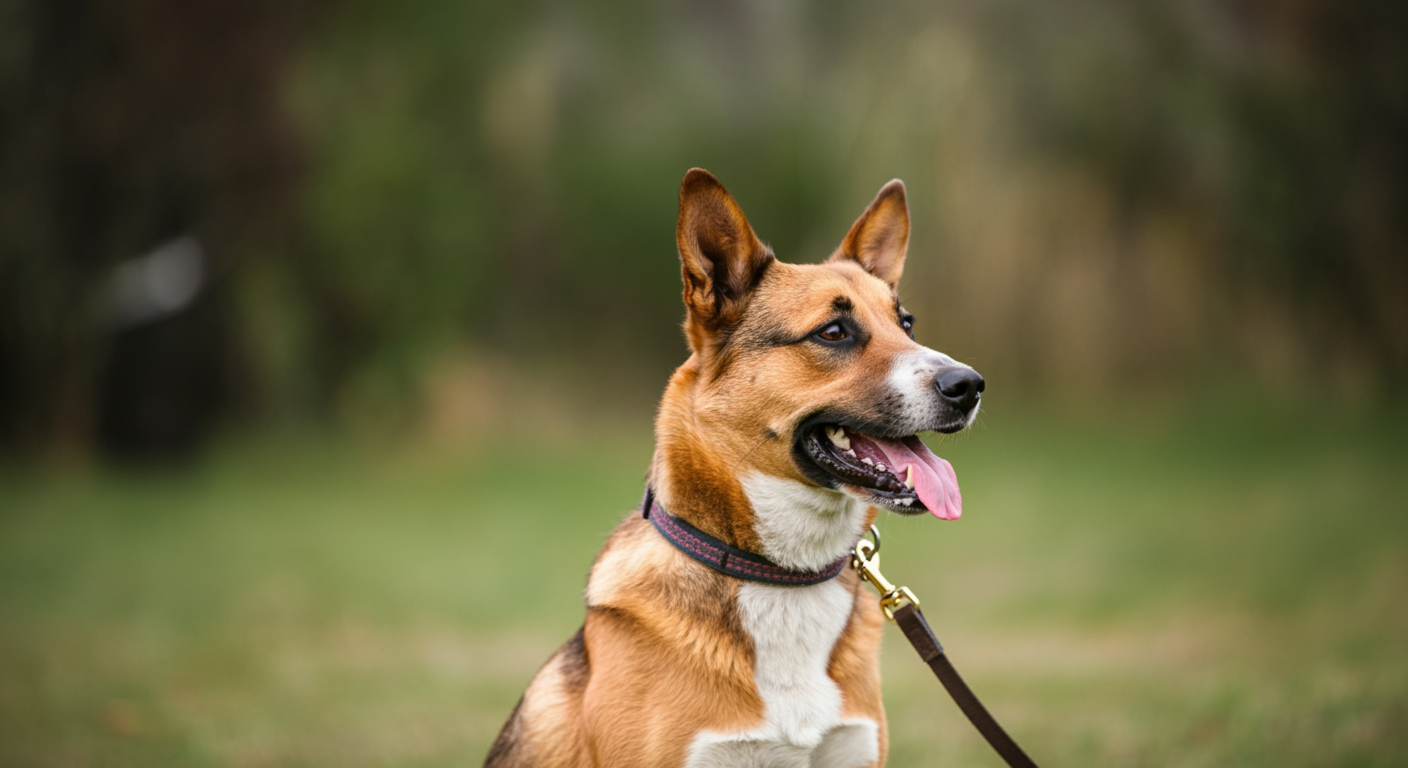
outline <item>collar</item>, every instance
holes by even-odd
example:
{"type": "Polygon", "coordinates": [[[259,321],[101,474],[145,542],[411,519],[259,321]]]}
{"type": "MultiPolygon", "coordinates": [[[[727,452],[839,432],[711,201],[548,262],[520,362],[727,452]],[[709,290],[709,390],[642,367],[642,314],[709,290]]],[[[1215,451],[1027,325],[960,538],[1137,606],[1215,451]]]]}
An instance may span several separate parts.
{"type": "Polygon", "coordinates": [[[654,500],[653,489],[647,488],[642,505],[642,516],[650,520],[664,538],[683,553],[723,574],[745,580],[777,585],[805,586],[820,583],[836,577],[848,565],[849,555],[841,557],[820,571],[804,571],[785,568],[760,555],[750,553],[732,546],[698,529],[686,521],[669,513],[654,500]]]}

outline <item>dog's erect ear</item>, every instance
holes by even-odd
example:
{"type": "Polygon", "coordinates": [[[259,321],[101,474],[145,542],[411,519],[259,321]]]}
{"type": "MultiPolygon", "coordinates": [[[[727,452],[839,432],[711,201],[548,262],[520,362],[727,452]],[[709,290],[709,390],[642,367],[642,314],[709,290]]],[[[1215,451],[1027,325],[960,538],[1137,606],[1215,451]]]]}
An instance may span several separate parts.
{"type": "Polygon", "coordinates": [[[886,184],[852,226],[841,245],[829,260],[838,261],[849,259],[859,262],[867,271],[895,289],[902,274],[908,243],[910,224],[904,184],[898,178],[886,184]]]}
{"type": "MultiPolygon", "coordinates": [[[[770,250],[759,241],[739,206],[715,177],[703,169],[693,168],[685,176],[681,185],[676,237],[682,267],[684,298],[691,324],[698,323],[704,331],[713,332],[737,320],[746,304],[747,297],[774,259],[770,250]]],[[[703,339],[695,339],[695,329],[690,327],[690,342],[697,350],[703,339]]]]}

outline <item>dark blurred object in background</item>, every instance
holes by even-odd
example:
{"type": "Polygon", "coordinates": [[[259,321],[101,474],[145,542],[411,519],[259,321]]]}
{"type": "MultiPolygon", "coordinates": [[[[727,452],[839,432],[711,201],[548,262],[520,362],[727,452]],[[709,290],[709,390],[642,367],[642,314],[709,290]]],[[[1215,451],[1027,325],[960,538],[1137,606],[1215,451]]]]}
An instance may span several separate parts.
{"type": "Polygon", "coordinates": [[[191,3],[166,0],[47,0],[5,3],[0,27],[0,372],[0,443],[87,451],[100,434],[114,451],[193,445],[212,407],[229,405],[209,373],[177,372],[190,364],[210,372],[235,354],[222,318],[209,307],[241,250],[276,238],[291,210],[298,149],[280,101],[299,22],[298,3],[226,0],[191,3]],[[111,281],[115,265],[141,255],[188,231],[210,245],[202,255],[205,283],[200,303],[171,318],[112,318],[111,281]],[[182,404],[209,401],[199,409],[182,404]]]}
{"type": "Polygon", "coordinates": [[[0,442],[14,449],[141,445],[137,403],[190,403],[170,445],[195,446],[203,427],[240,412],[274,422],[311,415],[405,423],[415,419],[436,369],[465,372],[436,391],[469,391],[482,358],[572,370],[567,378],[650,400],[683,352],[673,230],[675,187],[688,166],[707,166],[727,184],[784,261],[823,258],[879,184],[898,175],[909,183],[915,228],[903,299],[920,316],[919,339],[982,367],[1001,397],[1032,395],[1093,404],[1103,395],[1176,397],[1215,385],[1330,407],[1399,397],[1408,378],[1408,15],[1403,4],[1321,1],[1215,3],[1203,0],[863,4],[743,2],[495,4],[432,0],[409,3],[122,0],[9,1],[0,12],[0,442]],[[206,251],[207,288],[180,330],[109,333],[102,315],[111,269],[186,233],[206,251]]]}
{"type": "Polygon", "coordinates": [[[212,426],[212,421],[222,403],[227,376],[221,369],[227,345],[225,324],[206,282],[206,256],[197,239],[184,235],[161,245],[146,256],[117,265],[111,284],[107,354],[97,383],[99,444],[115,457],[167,458],[188,456],[212,426]]]}

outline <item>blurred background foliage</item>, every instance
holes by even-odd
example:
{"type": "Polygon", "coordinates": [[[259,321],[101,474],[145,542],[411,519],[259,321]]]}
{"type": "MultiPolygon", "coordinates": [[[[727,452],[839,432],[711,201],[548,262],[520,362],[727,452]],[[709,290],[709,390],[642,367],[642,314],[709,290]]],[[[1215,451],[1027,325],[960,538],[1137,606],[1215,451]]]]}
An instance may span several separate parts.
{"type": "Polygon", "coordinates": [[[586,405],[652,403],[665,373],[683,357],[673,226],[676,184],[688,166],[706,166],[724,181],[783,260],[824,258],[877,188],[892,176],[907,181],[915,224],[904,298],[921,319],[920,339],[977,365],[1004,395],[1089,403],[1094,396],[1183,397],[1210,382],[1292,402],[1380,402],[1401,390],[1408,367],[1408,265],[1405,255],[1408,65],[1403,7],[1371,2],[1030,2],[640,2],[526,3],[174,0],[6,0],[0,14],[0,439],[13,450],[184,452],[219,425],[350,422],[385,430],[450,421],[530,382],[548,382],[586,405]],[[199,241],[206,263],[199,297],[173,316],[132,329],[111,321],[114,269],[183,234],[199,241]]]}
{"type": "MultiPolygon", "coordinates": [[[[1408,761],[1408,412],[1408,5],[1357,0],[941,0],[703,0],[481,3],[459,0],[0,0],[0,765],[464,765],[479,761],[534,670],[580,623],[582,578],[598,545],[636,499],[651,452],[649,420],[668,372],[685,358],[674,229],[677,185],[689,166],[713,170],[784,261],[824,259],[884,181],[905,179],[915,226],[902,295],[921,341],[977,366],[990,382],[978,428],[934,443],[962,477],[968,515],[957,524],[883,516],[887,573],[914,586],[969,679],[1042,764],[1148,766],[1403,766],[1408,761]]],[[[893,766],[992,764],[993,758],[891,632],[883,653],[893,766]]]]}

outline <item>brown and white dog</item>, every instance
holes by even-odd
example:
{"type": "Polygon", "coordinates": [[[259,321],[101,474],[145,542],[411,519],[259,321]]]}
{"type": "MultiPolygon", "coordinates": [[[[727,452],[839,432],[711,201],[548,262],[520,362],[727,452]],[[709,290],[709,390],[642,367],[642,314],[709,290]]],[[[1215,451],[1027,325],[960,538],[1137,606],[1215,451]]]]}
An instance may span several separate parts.
{"type": "Polygon", "coordinates": [[[677,229],[690,357],[672,376],[660,404],[645,512],[656,521],[633,513],[612,534],[589,572],[584,626],[538,672],[492,748],[485,764],[495,768],[725,766],[856,768],[883,765],[888,745],[877,666],[882,616],[876,600],[841,563],[881,508],[907,515],[929,511],[945,520],[959,517],[961,501],[953,469],[914,436],[922,431],[955,432],[970,425],[977,413],[984,380],[971,368],[916,343],[896,290],[907,250],[909,219],[904,187],[898,179],[884,186],[825,264],[783,264],[759,241],[736,202],[709,172],[693,168],[682,181],[677,229]],[[733,563],[784,574],[781,583],[732,575],[688,543],[733,554],[733,563]],[[683,544],[669,531],[695,531],[683,544]]]}

